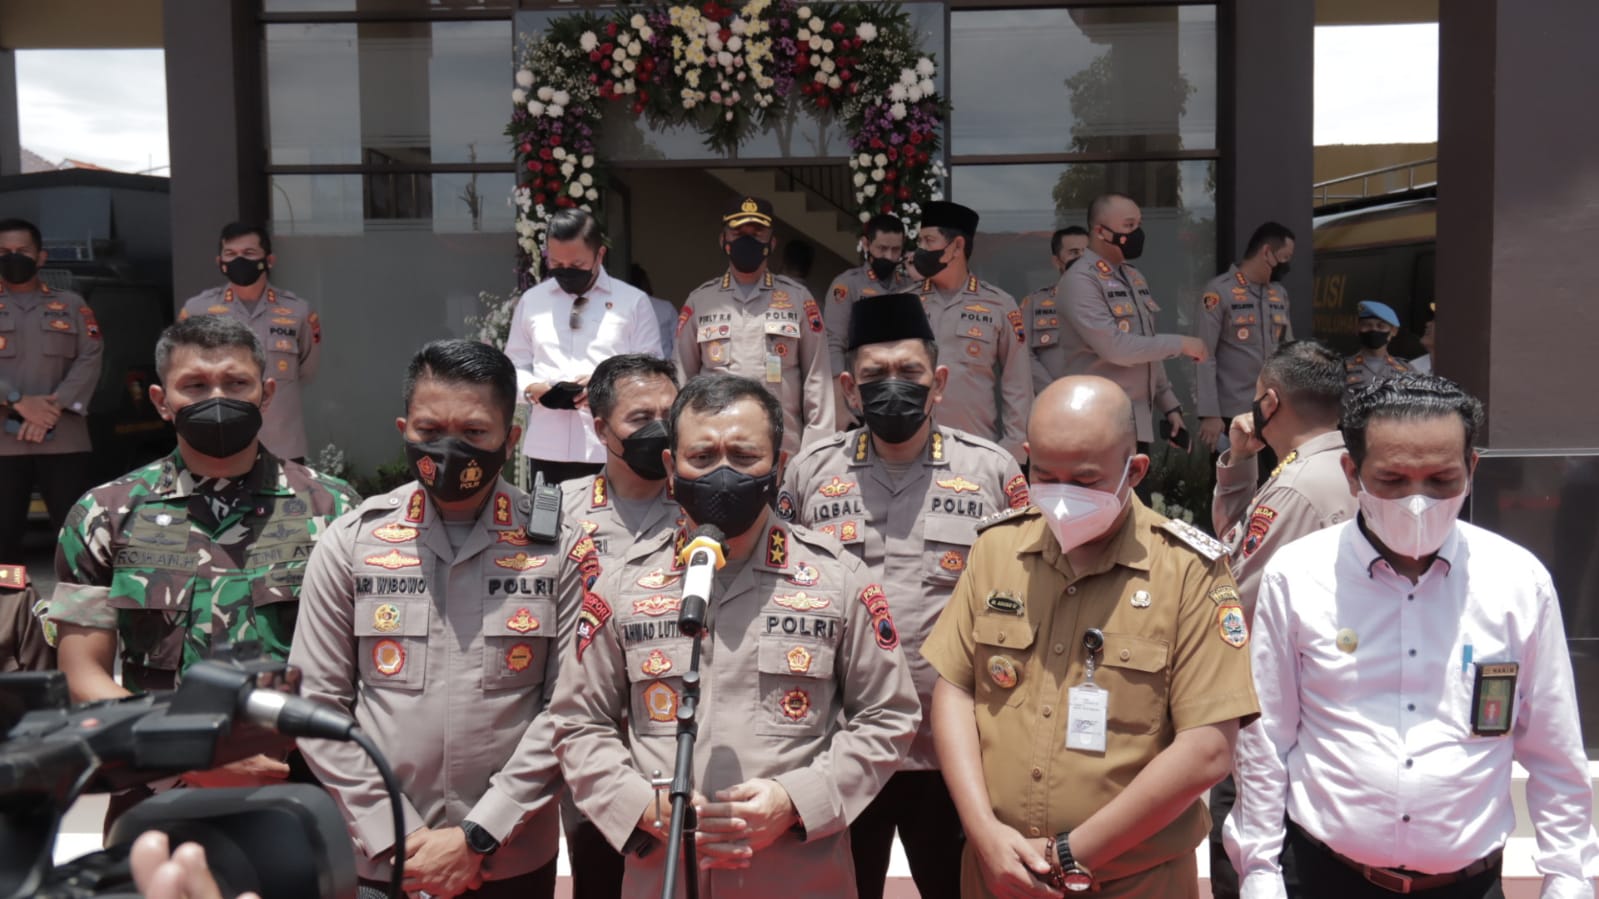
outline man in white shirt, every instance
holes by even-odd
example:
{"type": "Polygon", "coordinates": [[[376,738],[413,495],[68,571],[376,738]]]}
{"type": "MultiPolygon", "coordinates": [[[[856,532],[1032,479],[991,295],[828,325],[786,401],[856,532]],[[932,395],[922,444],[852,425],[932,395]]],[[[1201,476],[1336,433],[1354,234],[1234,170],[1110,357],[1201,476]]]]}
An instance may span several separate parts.
{"type": "Polygon", "coordinates": [[[586,385],[596,365],[608,357],[628,353],[662,356],[657,320],[647,294],[626,283],[610,277],[603,267],[607,247],[597,221],[585,210],[571,208],[558,211],[550,218],[546,241],[547,279],[524,292],[515,311],[505,352],[517,368],[518,388],[531,407],[523,439],[523,453],[529,458],[530,477],[541,472],[550,484],[599,472],[605,460],[605,449],[594,433],[592,416],[587,408],[586,385]]]}
{"type": "Polygon", "coordinates": [[[655,312],[659,327],[662,352],[660,357],[669,361],[674,360],[675,334],[679,309],[669,301],[655,295],[648,273],[642,266],[635,263],[629,269],[629,282],[647,295],[655,312]]]}
{"type": "Polygon", "coordinates": [[[1239,736],[1235,765],[1240,799],[1224,830],[1246,899],[1286,896],[1278,859],[1290,855],[1305,898],[1359,899],[1407,892],[1440,899],[1501,897],[1501,855],[1516,822],[1511,797],[1512,761],[1527,769],[1526,807],[1538,839],[1533,861],[1544,876],[1542,897],[1593,899],[1599,849],[1591,824],[1593,797],[1579,725],[1573,675],[1555,591],[1548,573],[1531,552],[1458,519],[1477,459],[1471,443],[1482,420],[1481,404],[1448,379],[1402,372],[1352,397],[1345,408],[1343,468],[1360,509],[1356,519],[1309,535],[1279,550],[1263,573],[1254,620],[1253,670],[1262,718],[1239,736]]]}

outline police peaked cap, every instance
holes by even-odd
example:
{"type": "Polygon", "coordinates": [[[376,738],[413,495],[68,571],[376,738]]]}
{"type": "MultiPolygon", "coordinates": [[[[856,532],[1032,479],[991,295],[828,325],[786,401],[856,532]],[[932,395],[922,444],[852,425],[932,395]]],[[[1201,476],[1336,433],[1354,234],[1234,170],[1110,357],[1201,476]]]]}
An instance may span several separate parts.
{"type": "Polygon", "coordinates": [[[912,339],[931,341],[935,339],[919,296],[908,293],[896,293],[861,298],[852,305],[846,349],[852,351],[864,345],[912,339]]]}

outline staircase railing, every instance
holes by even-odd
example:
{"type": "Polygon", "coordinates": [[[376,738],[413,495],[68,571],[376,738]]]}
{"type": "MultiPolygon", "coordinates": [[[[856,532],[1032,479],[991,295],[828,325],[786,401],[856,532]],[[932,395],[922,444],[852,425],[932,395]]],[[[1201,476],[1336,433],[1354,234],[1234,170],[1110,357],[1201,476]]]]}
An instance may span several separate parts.
{"type": "Polygon", "coordinates": [[[777,170],[779,188],[787,190],[804,190],[833,208],[852,221],[855,215],[854,188],[851,172],[846,164],[837,163],[797,166],[786,166],[777,170]]]}
{"type": "Polygon", "coordinates": [[[1415,191],[1437,186],[1437,158],[1432,157],[1342,176],[1313,184],[1313,208],[1319,208],[1335,204],[1367,200],[1372,198],[1415,191]],[[1430,169],[1430,173],[1422,174],[1423,169],[1430,169]],[[1373,181],[1378,187],[1373,191],[1373,181]],[[1358,193],[1353,189],[1358,183],[1358,193]]]}

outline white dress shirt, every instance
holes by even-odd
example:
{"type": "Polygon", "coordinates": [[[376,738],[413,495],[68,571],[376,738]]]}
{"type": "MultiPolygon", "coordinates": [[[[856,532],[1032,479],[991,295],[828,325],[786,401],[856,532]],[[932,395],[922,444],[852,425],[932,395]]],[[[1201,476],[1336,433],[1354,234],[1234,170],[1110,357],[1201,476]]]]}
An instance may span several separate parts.
{"type": "Polygon", "coordinates": [[[678,308],[665,299],[651,296],[650,301],[656,313],[660,329],[660,339],[662,347],[662,358],[670,360],[675,358],[674,353],[674,346],[675,334],[679,312],[678,308]]]}
{"type": "MultiPolygon", "coordinates": [[[[619,354],[638,353],[661,357],[659,326],[650,300],[643,292],[601,271],[593,287],[585,293],[589,300],[582,310],[578,329],[572,328],[570,316],[576,297],[563,291],[553,279],[546,279],[523,293],[513,315],[505,353],[516,366],[519,395],[532,383],[570,381],[591,374],[600,361],[619,354]]],[[[530,409],[523,441],[523,454],[542,461],[604,463],[606,452],[593,431],[592,416],[588,410],[551,410],[535,402],[530,409]]]]}
{"type": "Polygon", "coordinates": [[[1545,875],[1543,897],[1591,899],[1599,864],[1599,846],[1592,827],[1592,791],[1580,732],[1572,669],[1556,594],[1547,571],[1530,552],[1492,533],[1459,521],[1418,584],[1394,572],[1352,520],[1307,536],[1280,549],[1264,571],[1252,629],[1252,665],[1262,717],[1240,734],[1234,765],[1240,799],[1223,830],[1246,899],[1286,896],[1278,861],[1284,838],[1284,811],[1309,834],[1362,864],[1432,873],[1456,871],[1504,846],[1516,823],[1511,798],[1512,759],[1528,770],[1526,799],[1537,840],[1536,866],[1545,875]],[[1474,667],[1462,662],[1468,646],[1474,663],[1519,663],[1512,732],[1500,737],[1473,736],[1470,722],[1474,667]]]}

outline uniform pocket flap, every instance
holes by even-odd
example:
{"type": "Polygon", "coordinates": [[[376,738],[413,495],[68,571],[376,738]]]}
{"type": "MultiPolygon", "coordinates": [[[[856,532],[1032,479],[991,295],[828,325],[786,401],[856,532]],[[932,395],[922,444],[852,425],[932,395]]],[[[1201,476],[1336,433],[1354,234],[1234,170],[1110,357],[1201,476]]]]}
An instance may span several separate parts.
{"type": "Polygon", "coordinates": [[[1013,618],[1003,619],[997,617],[979,616],[974,620],[973,635],[975,642],[988,646],[1020,650],[1032,646],[1037,628],[1027,622],[1013,618]]]}
{"type": "Polygon", "coordinates": [[[927,541],[971,546],[976,536],[975,528],[976,519],[939,516],[928,516],[924,523],[924,539],[927,541]]]}
{"type": "Polygon", "coordinates": [[[1164,641],[1131,635],[1106,633],[1102,659],[1104,665],[1152,673],[1164,670],[1167,666],[1169,658],[1169,644],[1164,641]]]}
{"type": "Polygon", "coordinates": [[[357,600],[354,607],[353,634],[358,637],[404,636],[409,637],[427,636],[429,629],[429,619],[432,604],[426,599],[372,598],[357,600]]]}
{"type": "Polygon", "coordinates": [[[830,677],[834,666],[835,646],[804,639],[793,639],[785,640],[774,637],[761,638],[758,649],[758,671],[763,674],[818,678],[830,677]]]}
{"type": "Polygon", "coordinates": [[[557,638],[558,632],[555,602],[550,598],[540,598],[512,597],[485,605],[483,632],[487,637],[516,636],[557,638]]]}
{"type": "Polygon", "coordinates": [[[798,323],[781,321],[765,321],[764,326],[764,334],[795,338],[800,338],[800,329],[798,323]]]}
{"type": "Polygon", "coordinates": [[[689,669],[690,664],[691,646],[687,640],[666,642],[653,645],[636,645],[627,647],[625,651],[626,662],[632,679],[631,672],[636,672],[643,679],[659,679],[671,677],[679,677],[689,669]]]}

